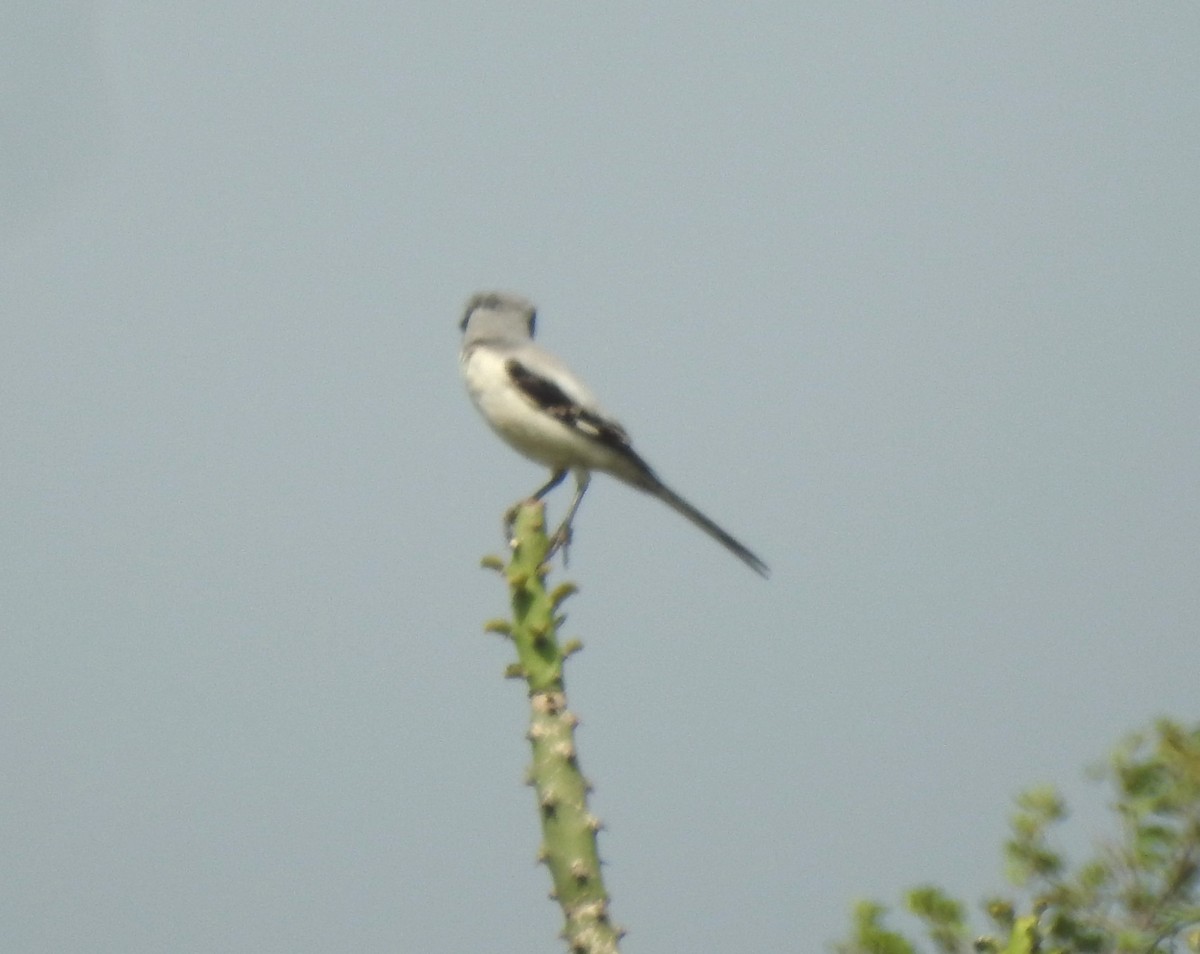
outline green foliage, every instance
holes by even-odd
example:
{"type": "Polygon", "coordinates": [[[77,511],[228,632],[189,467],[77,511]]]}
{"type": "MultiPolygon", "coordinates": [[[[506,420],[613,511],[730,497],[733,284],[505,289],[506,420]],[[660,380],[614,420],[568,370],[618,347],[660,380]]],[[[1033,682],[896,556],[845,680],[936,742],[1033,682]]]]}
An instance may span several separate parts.
{"type": "Polygon", "coordinates": [[[855,946],[839,946],[835,949],[841,954],[854,954],[861,952],[872,954],[916,954],[916,948],[901,935],[885,928],[882,922],[887,909],[873,902],[863,901],[857,904],[853,916],[855,936],[855,946]]]}
{"type": "MultiPolygon", "coordinates": [[[[1130,736],[1095,774],[1113,785],[1117,832],[1092,858],[1073,869],[1051,840],[1052,829],[1068,817],[1065,803],[1053,788],[1035,788],[1019,796],[1004,849],[1007,873],[1018,895],[988,899],[982,906],[991,932],[973,939],[962,904],[937,888],[926,886],[908,892],[905,907],[920,921],[932,950],[945,954],[1166,954],[1185,951],[1200,952],[1200,725],[1190,728],[1162,719],[1149,731],[1130,736]]],[[[917,954],[921,949],[912,940],[885,926],[886,907],[863,901],[854,910],[851,938],[832,947],[839,954],[917,954]]]]}
{"type": "Polygon", "coordinates": [[[952,954],[965,949],[968,930],[964,919],[965,913],[962,905],[934,886],[923,886],[909,892],[905,900],[909,910],[923,921],[927,932],[936,949],[947,954],[952,954]]]}

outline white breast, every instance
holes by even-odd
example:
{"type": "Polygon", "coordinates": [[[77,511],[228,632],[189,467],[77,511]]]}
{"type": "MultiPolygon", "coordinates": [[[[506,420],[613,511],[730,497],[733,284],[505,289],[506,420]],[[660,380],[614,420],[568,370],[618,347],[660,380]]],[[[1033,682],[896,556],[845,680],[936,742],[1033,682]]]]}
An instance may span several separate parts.
{"type": "Polygon", "coordinates": [[[508,355],[486,347],[470,349],[461,366],[471,400],[493,430],[511,446],[525,456],[552,469],[583,467],[589,469],[608,470],[612,465],[614,456],[611,450],[579,433],[548,415],[513,384],[504,365],[508,355]]]}

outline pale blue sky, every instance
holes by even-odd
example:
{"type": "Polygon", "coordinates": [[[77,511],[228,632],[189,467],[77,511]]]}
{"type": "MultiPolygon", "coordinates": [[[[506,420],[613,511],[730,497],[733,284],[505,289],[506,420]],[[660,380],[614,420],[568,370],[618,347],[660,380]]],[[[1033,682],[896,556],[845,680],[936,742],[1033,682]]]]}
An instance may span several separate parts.
{"type": "Polygon", "coordinates": [[[8,2],[0,35],[0,440],[6,452],[0,475],[0,749],[4,754],[0,947],[6,952],[554,951],[559,921],[536,850],[521,686],[501,679],[509,647],[479,631],[506,597],[477,559],[500,548],[500,512],[545,478],[478,422],[457,379],[457,324],[464,299],[481,287],[516,289],[540,304],[540,338],[585,376],[663,476],[772,564],[766,583],[657,502],[598,477],[579,516],[570,576],[581,585],[566,631],[587,643],[568,671],[617,919],[631,927],[625,951],[815,950],[844,931],[852,901],[935,880],[973,898],[1003,887],[998,848],[1013,793],[1037,781],[1061,784],[1079,804],[1077,845],[1100,832],[1104,794],[1081,776],[1125,732],[1162,713],[1194,721],[1200,668],[1200,99],[1200,7],[1184,3],[642,4],[240,4],[8,2]]]}

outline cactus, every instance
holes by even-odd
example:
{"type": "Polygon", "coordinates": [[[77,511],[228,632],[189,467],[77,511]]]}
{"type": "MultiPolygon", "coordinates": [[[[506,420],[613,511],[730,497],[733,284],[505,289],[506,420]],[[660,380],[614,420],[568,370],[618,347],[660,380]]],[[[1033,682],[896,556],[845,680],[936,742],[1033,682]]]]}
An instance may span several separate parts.
{"type": "Polygon", "coordinates": [[[580,769],[574,734],[579,719],[568,709],[563,674],[564,658],[581,648],[577,640],[560,642],[558,631],[564,618],[559,611],[564,601],[576,591],[573,584],[563,583],[548,592],[546,588],[548,547],[542,503],[533,501],[518,506],[513,525],[512,555],[507,565],[488,557],[483,564],[504,573],[511,595],[512,620],[493,620],[484,628],[510,638],[516,649],[517,662],[509,666],[505,675],[527,681],[530,704],[529,738],[533,756],[527,780],[534,789],[543,838],[537,859],[547,865],[553,881],[552,897],[561,905],[565,920],[563,935],[572,954],[609,954],[617,951],[622,930],[609,920],[609,899],[601,875],[596,836],[602,824],[588,809],[587,797],[590,787],[580,769]]]}

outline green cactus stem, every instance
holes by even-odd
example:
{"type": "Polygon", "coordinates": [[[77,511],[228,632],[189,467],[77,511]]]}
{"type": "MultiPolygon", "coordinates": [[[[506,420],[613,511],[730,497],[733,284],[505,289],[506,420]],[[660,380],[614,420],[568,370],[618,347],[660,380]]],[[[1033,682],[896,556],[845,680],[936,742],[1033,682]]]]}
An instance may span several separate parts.
{"type": "MultiPolygon", "coordinates": [[[[564,618],[559,612],[562,602],[576,591],[573,584],[563,582],[548,593],[546,589],[548,539],[545,532],[544,509],[538,501],[519,505],[513,527],[512,557],[503,571],[510,590],[513,621],[492,621],[486,629],[510,637],[517,651],[517,662],[509,666],[506,675],[527,680],[531,714],[527,737],[531,743],[533,759],[527,778],[534,790],[543,836],[537,859],[546,864],[553,881],[552,897],[561,905],[565,920],[563,935],[572,954],[610,954],[618,951],[618,940],[624,932],[609,920],[609,899],[602,880],[597,845],[598,819],[589,812],[587,802],[589,785],[581,772],[573,733],[579,719],[568,709],[562,669],[566,656],[580,648],[577,640],[559,643],[558,628],[564,618]]],[[[495,560],[484,564],[495,567],[495,560]]]]}

